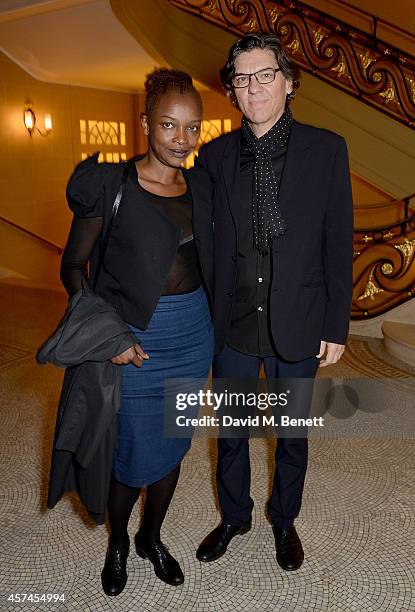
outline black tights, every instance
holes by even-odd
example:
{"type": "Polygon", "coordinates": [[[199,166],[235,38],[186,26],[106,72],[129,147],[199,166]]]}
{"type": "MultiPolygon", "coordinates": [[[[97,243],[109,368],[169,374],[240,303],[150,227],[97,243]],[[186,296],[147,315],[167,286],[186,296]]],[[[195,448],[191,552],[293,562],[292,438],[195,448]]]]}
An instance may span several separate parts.
{"type": "MultiPolygon", "coordinates": [[[[180,464],[160,480],[147,486],[147,493],[143,518],[140,528],[140,538],[143,543],[150,544],[160,541],[160,530],[176,487],[180,471],[180,464]]],[[[128,523],[134,506],[142,489],[128,486],[121,483],[112,478],[108,503],[108,515],[112,539],[116,542],[123,542],[128,536],[128,523]]]]}

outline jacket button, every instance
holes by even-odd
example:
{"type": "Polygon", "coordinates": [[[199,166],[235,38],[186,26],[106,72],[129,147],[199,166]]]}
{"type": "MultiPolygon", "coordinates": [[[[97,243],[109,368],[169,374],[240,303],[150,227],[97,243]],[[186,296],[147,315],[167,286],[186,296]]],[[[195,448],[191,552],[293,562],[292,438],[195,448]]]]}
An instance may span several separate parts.
{"type": "Polygon", "coordinates": [[[228,292],[228,295],[231,299],[233,296],[233,292],[228,292]]]}

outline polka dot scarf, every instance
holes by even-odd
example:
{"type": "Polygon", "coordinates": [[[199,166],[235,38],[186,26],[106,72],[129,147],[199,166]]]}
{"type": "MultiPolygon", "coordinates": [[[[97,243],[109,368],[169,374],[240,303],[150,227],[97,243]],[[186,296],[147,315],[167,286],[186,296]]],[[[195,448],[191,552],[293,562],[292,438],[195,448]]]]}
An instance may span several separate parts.
{"type": "Polygon", "coordinates": [[[242,146],[253,154],[255,159],[253,176],[254,180],[253,199],[253,231],[255,247],[262,253],[267,253],[272,243],[273,238],[283,235],[286,230],[286,225],[281,213],[278,198],[279,181],[274,172],[271,157],[272,153],[287,145],[292,123],[292,114],[288,107],[274,126],[265,134],[259,138],[255,136],[246,118],[243,118],[241,127],[242,139],[242,146]]]}

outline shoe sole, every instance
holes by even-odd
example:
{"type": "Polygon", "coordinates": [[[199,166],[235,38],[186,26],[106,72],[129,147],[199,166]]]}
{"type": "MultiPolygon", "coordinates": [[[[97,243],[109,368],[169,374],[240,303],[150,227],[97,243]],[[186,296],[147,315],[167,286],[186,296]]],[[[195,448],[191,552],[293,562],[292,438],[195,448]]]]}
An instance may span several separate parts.
{"type": "MultiPolygon", "coordinates": [[[[207,563],[213,562],[219,559],[220,558],[227,552],[230,541],[228,545],[223,552],[213,558],[207,559],[202,559],[196,556],[196,557],[200,562],[207,563]]],[[[243,528],[239,531],[235,533],[231,540],[231,542],[233,538],[238,535],[243,535],[247,533],[251,530],[252,526],[251,524],[249,527],[245,527],[243,528]]]]}
{"type": "Polygon", "coordinates": [[[157,570],[151,558],[141,549],[136,545],[135,546],[137,555],[141,558],[147,560],[149,560],[153,565],[154,571],[157,577],[163,582],[172,586],[179,586],[184,583],[184,579],[180,582],[172,582],[165,579],[157,570]]]}

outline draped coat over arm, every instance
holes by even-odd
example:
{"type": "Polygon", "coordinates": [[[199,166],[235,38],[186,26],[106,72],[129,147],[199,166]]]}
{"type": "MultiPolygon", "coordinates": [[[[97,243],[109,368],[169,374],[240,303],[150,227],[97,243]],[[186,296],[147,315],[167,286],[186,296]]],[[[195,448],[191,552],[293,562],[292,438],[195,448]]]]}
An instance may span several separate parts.
{"type": "Polygon", "coordinates": [[[38,362],[49,363],[66,368],[58,410],[53,447],[47,506],[53,508],[65,492],[76,491],[91,516],[97,524],[102,524],[104,520],[111,476],[112,457],[117,438],[116,417],[121,398],[121,368],[110,361],[112,357],[121,353],[139,341],[116,312],[114,308],[94,293],[83,283],[83,288],[71,297],[63,320],[55,332],[38,351],[38,362]]]}

